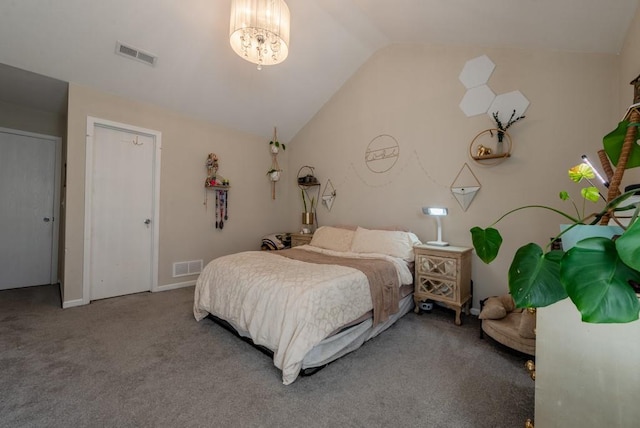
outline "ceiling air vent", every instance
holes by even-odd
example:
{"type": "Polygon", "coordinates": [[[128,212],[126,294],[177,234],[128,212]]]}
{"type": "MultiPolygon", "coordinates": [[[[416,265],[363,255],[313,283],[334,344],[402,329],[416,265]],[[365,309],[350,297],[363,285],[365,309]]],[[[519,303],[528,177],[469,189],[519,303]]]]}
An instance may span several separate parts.
{"type": "Polygon", "coordinates": [[[116,42],[116,53],[129,58],[134,59],[152,66],[156,66],[155,65],[157,61],[157,56],[147,52],[142,51],[136,48],[122,44],[121,42],[116,42]]]}

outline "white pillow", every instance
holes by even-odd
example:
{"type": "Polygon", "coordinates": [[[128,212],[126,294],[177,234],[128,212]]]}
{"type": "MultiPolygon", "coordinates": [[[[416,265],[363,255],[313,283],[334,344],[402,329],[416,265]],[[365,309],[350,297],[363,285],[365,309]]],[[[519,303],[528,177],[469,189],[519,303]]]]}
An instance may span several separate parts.
{"type": "Polygon", "coordinates": [[[411,232],[380,230],[369,230],[364,228],[358,227],[354,234],[351,251],[359,253],[375,253],[384,254],[403,259],[410,262],[414,260],[413,246],[421,243],[417,236],[411,232]]]}
{"type": "Polygon", "coordinates": [[[335,251],[347,252],[350,251],[353,238],[355,232],[351,230],[326,226],[321,226],[315,231],[311,240],[310,245],[335,251]]]}

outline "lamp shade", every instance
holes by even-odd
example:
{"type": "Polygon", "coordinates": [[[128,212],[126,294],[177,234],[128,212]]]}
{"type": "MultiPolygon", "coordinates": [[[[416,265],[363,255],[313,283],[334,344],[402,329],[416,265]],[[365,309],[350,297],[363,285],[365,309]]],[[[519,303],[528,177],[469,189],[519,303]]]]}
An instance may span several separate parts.
{"type": "Polygon", "coordinates": [[[435,216],[445,216],[449,213],[447,208],[435,207],[423,207],[422,209],[423,213],[428,215],[435,216]]]}
{"type": "Polygon", "coordinates": [[[443,246],[448,246],[449,244],[442,240],[442,230],[441,217],[448,215],[448,209],[443,207],[423,207],[422,212],[427,215],[435,217],[437,224],[437,241],[429,241],[426,243],[430,245],[443,246]]]}
{"type": "Polygon", "coordinates": [[[232,0],[230,22],[230,44],[233,50],[240,56],[250,62],[257,64],[259,69],[264,65],[273,65],[284,61],[288,55],[290,27],[290,15],[288,7],[283,0],[232,0]]]}

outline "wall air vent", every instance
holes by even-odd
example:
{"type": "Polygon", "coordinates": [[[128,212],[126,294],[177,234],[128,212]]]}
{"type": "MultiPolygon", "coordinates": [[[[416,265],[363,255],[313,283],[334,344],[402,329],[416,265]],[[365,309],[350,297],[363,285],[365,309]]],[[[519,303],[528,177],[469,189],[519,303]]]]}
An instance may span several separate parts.
{"type": "Polygon", "coordinates": [[[173,277],[177,277],[198,274],[202,271],[203,264],[203,260],[192,260],[194,261],[177,262],[173,263],[173,277]]]}
{"type": "Polygon", "coordinates": [[[131,59],[134,59],[152,66],[155,66],[157,61],[157,56],[147,52],[138,49],[131,46],[125,45],[118,41],[116,44],[116,54],[122,55],[131,59]]]}

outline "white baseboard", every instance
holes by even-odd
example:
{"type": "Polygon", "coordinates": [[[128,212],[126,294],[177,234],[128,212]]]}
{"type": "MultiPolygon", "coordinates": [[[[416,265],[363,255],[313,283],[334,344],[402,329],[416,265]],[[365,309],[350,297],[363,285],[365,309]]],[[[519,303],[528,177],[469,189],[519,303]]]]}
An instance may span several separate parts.
{"type": "Polygon", "coordinates": [[[479,315],[480,311],[478,308],[471,308],[470,311],[471,314],[477,316],[479,315]]]}
{"type": "MultiPolygon", "coordinates": [[[[193,281],[189,281],[178,283],[170,284],[159,286],[155,290],[151,290],[154,292],[158,292],[171,290],[176,289],[183,288],[195,285],[196,280],[191,280],[193,281]]],[[[62,306],[64,309],[69,308],[80,306],[87,304],[81,299],[76,299],[78,300],[64,301],[62,306]]]]}
{"type": "Polygon", "coordinates": [[[86,305],[85,304],[83,300],[84,299],[75,299],[77,300],[64,301],[62,305],[63,309],[70,308],[80,306],[86,305]]]}
{"type": "Polygon", "coordinates": [[[158,288],[152,291],[157,292],[172,290],[192,286],[196,284],[196,280],[192,280],[190,281],[182,282],[178,283],[162,285],[157,287],[158,288]]]}

